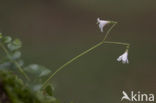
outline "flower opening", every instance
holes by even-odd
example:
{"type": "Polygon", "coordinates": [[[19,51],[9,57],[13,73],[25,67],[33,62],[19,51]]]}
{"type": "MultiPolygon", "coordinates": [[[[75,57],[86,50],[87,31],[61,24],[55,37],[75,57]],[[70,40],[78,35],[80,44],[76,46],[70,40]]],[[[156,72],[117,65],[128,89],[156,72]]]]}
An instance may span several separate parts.
{"type": "Polygon", "coordinates": [[[117,58],[117,61],[122,61],[123,64],[128,63],[129,63],[128,58],[128,51],[126,49],[126,52],[122,54],[122,55],[117,58]]]}
{"type": "Polygon", "coordinates": [[[99,24],[99,29],[100,27],[101,32],[103,32],[103,29],[106,24],[110,23],[110,21],[102,20],[99,19],[101,18],[97,18],[97,24],[99,24]]]}

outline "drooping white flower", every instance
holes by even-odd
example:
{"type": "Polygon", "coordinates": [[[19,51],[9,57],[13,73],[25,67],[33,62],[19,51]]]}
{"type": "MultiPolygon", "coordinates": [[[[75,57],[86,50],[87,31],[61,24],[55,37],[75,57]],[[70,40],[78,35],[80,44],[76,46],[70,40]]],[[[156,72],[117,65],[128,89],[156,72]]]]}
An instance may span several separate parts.
{"type": "Polygon", "coordinates": [[[103,28],[106,24],[110,23],[110,21],[102,20],[99,19],[101,18],[97,18],[97,24],[99,24],[99,29],[100,27],[101,32],[103,32],[103,28]]]}
{"type": "Polygon", "coordinates": [[[116,59],[118,60],[116,61],[122,61],[123,64],[128,63],[129,63],[128,58],[128,50],[126,50],[125,53],[124,53],[116,59]]]}

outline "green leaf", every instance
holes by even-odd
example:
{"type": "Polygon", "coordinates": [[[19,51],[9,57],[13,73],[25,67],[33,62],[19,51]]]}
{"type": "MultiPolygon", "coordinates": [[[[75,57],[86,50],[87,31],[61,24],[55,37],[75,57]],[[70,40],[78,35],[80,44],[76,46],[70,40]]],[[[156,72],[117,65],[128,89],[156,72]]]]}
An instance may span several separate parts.
{"type": "Polygon", "coordinates": [[[53,89],[52,85],[48,85],[45,89],[46,93],[50,96],[53,96],[53,89]]]}
{"type": "Polygon", "coordinates": [[[15,39],[13,42],[14,45],[18,46],[22,46],[22,42],[18,39],[15,39]]]}
{"type": "Polygon", "coordinates": [[[41,77],[44,76],[48,75],[51,71],[47,69],[44,70],[43,69],[39,76],[41,77]]]}
{"type": "Polygon", "coordinates": [[[43,84],[36,83],[32,83],[28,86],[34,91],[39,91],[41,89],[42,85],[43,84]]]}
{"type": "Polygon", "coordinates": [[[25,71],[33,75],[33,76],[42,77],[48,75],[51,71],[43,66],[35,64],[32,64],[24,68],[25,71]]]}
{"type": "Polygon", "coordinates": [[[15,51],[11,57],[13,60],[19,59],[21,56],[21,52],[19,51],[15,51]]]}
{"type": "Polygon", "coordinates": [[[10,51],[13,51],[18,49],[22,47],[18,45],[16,45],[12,44],[14,43],[9,43],[7,46],[10,51]]]}
{"type": "Polygon", "coordinates": [[[10,42],[7,46],[10,51],[13,51],[18,49],[22,47],[22,43],[19,39],[15,39],[15,40],[12,41],[14,42],[10,42]]]}
{"type": "Polygon", "coordinates": [[[7,37],[4,37],[4,43],[10,43],[12,40],[13,39],[9,36],[5,36],[7,37]]]}
{"type": "Polygon", "coordinates": [[[6,70],[7,69],[8,70],[10,65],[12,64],[9,62],[5,62],[1,64],[0,65],[0,70],[6,70]]]}
{"type": "Polygon", "coordinates": [[[24,61],[20,59],[21,60],[17,60],[18,64],[21,66],[25,65],[24,64],[24,61]]]}

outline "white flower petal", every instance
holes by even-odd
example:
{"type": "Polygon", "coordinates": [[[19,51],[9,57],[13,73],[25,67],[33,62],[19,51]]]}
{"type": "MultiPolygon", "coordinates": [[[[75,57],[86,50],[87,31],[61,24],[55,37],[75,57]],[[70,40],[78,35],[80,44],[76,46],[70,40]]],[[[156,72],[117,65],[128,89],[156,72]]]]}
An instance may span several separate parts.
{"type": "Polygon", "coordinates": [[[122,56],[119,56],[117,59],[117,61],[121,61],[122,60],[122,56]]]}
{"type": "Polygon", "coordinates": [[[99,29],[100,27],[101,32],[103,32],[103,29],[105,25],[109,23],[109,21],[101,20],[98,18],[97,17],[97,22],[99,25],[99,29]]]}
{"type": "Polygon", "coordinates": [[[126,62],[129,63],[128,58],[126,62]]]}
{"type": "Polygon", "coordinates": [[[126,51],[126,52],[122,54],[122,55],[117,58],[117,61],[122,61],[123,64],[128,63],[129,63],[128,58],[128,51],[126,51]]]}

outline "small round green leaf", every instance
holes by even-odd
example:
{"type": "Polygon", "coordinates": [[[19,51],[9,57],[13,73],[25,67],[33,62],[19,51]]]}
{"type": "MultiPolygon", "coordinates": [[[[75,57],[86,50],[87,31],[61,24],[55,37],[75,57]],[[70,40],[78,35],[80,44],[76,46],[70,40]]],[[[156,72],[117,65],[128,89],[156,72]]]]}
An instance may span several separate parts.
{"type": "Polygon", "coordinates": [[[51,71],[45,67],[40,65],[34,64],[32,64],[24,68],[25,71],[33,75],[33,76],[42,77],[48,75],[51,71]]]}
{"type": "Polygon", "coordinates": [[[53,87],[50,85],[48,85],[45,89],[46,93],[50,96],[53,96],[53,87]]]}
{"type": "Polygon", "coordinates": [[[10,43],[12,40],[13,39],[9,36],[5,36],[7,37],[4,37],[4,43],[10,43]]]}
{"type": "Polygon", "coordinates": [[[15,51],[11,57],[13,60],[19,59],[21,56],[21,52],[19,51],[15,51]]]}

